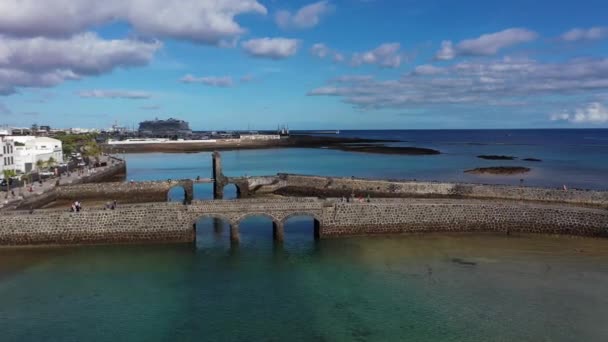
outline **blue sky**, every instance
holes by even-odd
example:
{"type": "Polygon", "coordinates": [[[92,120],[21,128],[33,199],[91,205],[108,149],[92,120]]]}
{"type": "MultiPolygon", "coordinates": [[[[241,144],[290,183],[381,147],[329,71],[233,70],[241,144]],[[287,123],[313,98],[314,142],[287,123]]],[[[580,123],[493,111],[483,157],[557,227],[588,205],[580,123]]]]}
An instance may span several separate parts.
{"type": "Polygon", "coordinates": [[[344,0],[340,1],[170,0],[95,1],[91,0],[49,0],[43,8],[37,0],[0,0],[0,67],[0,124],[28,126],[35,122],[56,127],[108,127],[113,123],[131,126],[144,119],[174,117],[185,119],[196,129],[268,129],[284,123],[295,129],[347,129],[608,127],[608,3],[604,1],[432,1],[344,0]]]}

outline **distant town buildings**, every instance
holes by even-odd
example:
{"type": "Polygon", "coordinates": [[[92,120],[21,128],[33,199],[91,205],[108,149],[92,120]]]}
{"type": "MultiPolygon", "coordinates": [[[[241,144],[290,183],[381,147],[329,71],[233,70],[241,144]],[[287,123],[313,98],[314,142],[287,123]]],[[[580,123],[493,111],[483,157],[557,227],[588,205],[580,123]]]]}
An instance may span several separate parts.
{"type": "Polygon", "coordinates": [[[57,164],[63,163],[63,158],[62,141],[47,137],[25,136],[4,136],[0,138],[3,149],[2,164],[2,170],[14,170],[21,173],[26,173],[35,169],[39,160],[47,164],[49,161],[53,161],[57,164]]]}
{"type": "Polygon", "coordinates": [[[162,120],[154,119],[156,120],[146,121],[140,122],[139,127],[139,134],[143,136],[158,137],[170,137],[175,136],[182,137],[187,136],[192,134],[192,131],[189,126],[188,122],[172,118],[166,120],[162,120]]]}
{"type": "Polygon", "coordinates": [[[4,172],[5,170],[10,171],[15,171],[14,148],[14,142],[10,139],[5,138],[4,136],[0,136],[0,143],[1,147],[0,152],[0,178],[3,178],[4,172]]]}

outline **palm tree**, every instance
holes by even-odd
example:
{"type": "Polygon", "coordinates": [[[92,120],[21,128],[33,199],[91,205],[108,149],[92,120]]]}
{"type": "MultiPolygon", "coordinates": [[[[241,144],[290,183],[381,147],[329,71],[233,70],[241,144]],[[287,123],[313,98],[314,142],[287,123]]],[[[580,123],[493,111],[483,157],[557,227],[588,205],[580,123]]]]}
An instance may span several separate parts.
{"type": "Polygon", "coordinates": [[[40,182],[41,178],[40,173],[41,169],[45,166],[45,162],[42,160],[37,160],[36,165],[36,166],[38,173],[38,179],[40,182]]]}
{"type": "Polygon", "coordinates": [[[46,163],[42,160],[37,160],[36,165],[37,171],[40,171],[43,167],[44,169],[45,164],[46,163]]]}
{"type": "Polygon", "coordinates": [[[16,172],[13,170],[3,170],[3,176],[7,183],[6,184],[7,190],[6,197],[7,199],[10,191],[11,176],[12,177],[16,176],[16,172]]]}

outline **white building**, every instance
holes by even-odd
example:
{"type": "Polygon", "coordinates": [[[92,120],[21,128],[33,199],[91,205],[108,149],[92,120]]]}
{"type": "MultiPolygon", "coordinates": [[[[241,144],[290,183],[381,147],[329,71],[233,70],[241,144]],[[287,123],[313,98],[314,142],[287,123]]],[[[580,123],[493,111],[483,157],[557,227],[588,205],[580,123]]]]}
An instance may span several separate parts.
{"type": "Polygon", "coordinates": [[[63,162],[62,141],[55,139],[46,137],[24,136],[12,136],[10,137],[6,137],[14,141],[14,162],[16,170],[25,173],[29,172],[36,169],[36,165],[38,161],[46,162],[52,158],[58,164],[63,162]]]}
{"type": "Polygon", "coordinates": [[[15,154],[14,143],[12,140],[2,136],[0,136],[0,178],[4,178],[3,173],[5,170],[9,170],[14,171],[15,169],[15,154]]]}

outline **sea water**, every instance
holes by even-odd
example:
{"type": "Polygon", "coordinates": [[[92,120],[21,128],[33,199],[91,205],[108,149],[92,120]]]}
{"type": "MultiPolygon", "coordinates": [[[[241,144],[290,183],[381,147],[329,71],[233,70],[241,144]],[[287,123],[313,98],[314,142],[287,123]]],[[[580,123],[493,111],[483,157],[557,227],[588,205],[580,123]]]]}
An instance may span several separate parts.
{"type": "MultiPolygon", "coordinates": [[[[0,249],[0,341],[416,341],[608,341],[608,240],[528,235],[510,236],[486,234],[438,234],[345,238],[314,241],[312,218],[293,218],[285,225],[285,243],[274,244],[270,220],[253,216],[241,224],[241,244],[231,245],[227,224],[206,219],[198,222],[196,243],[180,245],[111,246],[0,249]]],[[[267,175],[282,172],[339,176],[518,184],[523,177],[525,185],[560,186],[606,189],[608,182],[607,130],[531,131],[443,131],[341,132],[341,135],[402,140],[390,144],[437,148],[444,153],[438,156],[398,156],[355,153],[324,149],[277,149],[222,152],[224,171],[228,176],[267,175]],[[490,165],[530,165],[532,172],[522,177],[480,177],[462,173],[465,169],[490,165]],[[475,157],[481,154],[500,154],[543,159],[540,163],[526,164],[522,161],[486,161],[475,157]]],[[[129,180],[153,180],[210,177],[210,153],[176,154],[127,154],[129,180]]],[[[211,198],[211,187],[202,183],[195,188],[196,198],[211,198]]]]}

